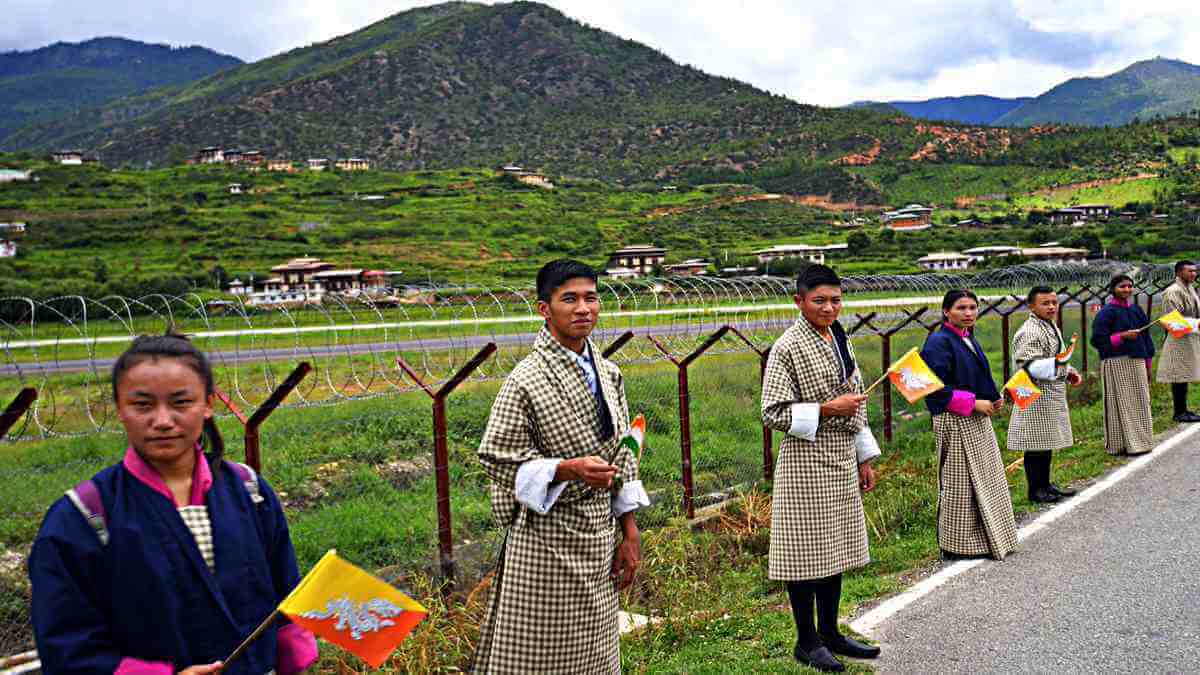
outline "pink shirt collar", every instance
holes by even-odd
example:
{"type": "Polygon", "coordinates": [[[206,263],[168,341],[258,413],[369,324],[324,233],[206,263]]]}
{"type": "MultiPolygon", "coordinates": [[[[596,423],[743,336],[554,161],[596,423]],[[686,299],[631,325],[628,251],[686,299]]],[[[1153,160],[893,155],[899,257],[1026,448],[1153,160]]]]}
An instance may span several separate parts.
{"type": "MultiPolygon", "coordinates": [[[[180,508],[159,473],[138,454],[133,447],[129,445],[123,460],[123,466],[138,480],[156,492],[166,497],[175,507],[180,508]]],[[[213,480],[211,470],[204,454],[198,445],[195,450],[197,457],[193,474],[191,491],[188,506],[204,505],[206,495],[212,485],[213,480]]]]}
{"type": "Polygon", "coordinates": [[[956,334],[964,339],[970,336],[970,329],[962,329],[955,326],[951,323],[947,321],[943,323],[943,326],[956,334]]]}
{"type": "Polygon", "coordinates": [[[1128,300],[1121,300],[1115,297],[1110,299],[1110,304],[1118,306],[1127,308],[1131,306],[1131,302],[1128,300]]]}

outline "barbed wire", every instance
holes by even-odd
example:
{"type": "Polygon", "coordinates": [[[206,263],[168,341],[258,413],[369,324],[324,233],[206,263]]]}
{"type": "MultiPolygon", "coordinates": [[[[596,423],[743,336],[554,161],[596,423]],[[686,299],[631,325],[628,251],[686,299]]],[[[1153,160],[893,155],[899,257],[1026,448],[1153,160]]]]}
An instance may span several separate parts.
{"type": "MultiPolygon", "coordinates": [[[[414,391],[420,386],[396,365],[400,358],[430,387],[444,383],[489,342],[502,347],[469,376],[474,382],[504,378],[529,350],[540,322],[534,290],[505,286],[429,286],[410,286],[392,294],[325,295],[312,303],[255,305],[242,296],[210,301],[194,293],[175,296],[155,294],[138,298],[65,296],[42,300],[20,297],[0,298],[0,405],[26,386],[40,392],[24,423],[8,434],[9,440],[118,431],[108,374],[116,358],[138,334],[160,334],[169,327],[189,335],[211,357],[220,387],[235,405],[252,409],[262,404],[297,362],[308,361],[315,371],[297,387],[285,405],[298,408],[414,391]]],[[[720,278],[701,276],[639,279],[605,279],[599,284],[604,310],[595,338],[606,345],[627,332],[650,336],[671,353],[687,353],[703,338],[722,325],[735,325],[748,341],[724,340],[715,347],[719,352],[766,348],[795,317],[792,280],[779,277],[720,278]]],[[[1083,264],[1029,264],[962,274],[854,275],[843,277],[848,309],[875,315],[860,331],[883,332],[906,317],[901,307],[930,304],[932,295],[955,287],[1022,291],[1035,284],[1103,284],[1114,272],[1129,272],[1143,282],[1170,278],[1169,267],[1106,262],[1083,264]]],[[[632,340],[613,356],[618,363],[649,362],[662,357],[655,345],[648,340],[632,340]]]]}

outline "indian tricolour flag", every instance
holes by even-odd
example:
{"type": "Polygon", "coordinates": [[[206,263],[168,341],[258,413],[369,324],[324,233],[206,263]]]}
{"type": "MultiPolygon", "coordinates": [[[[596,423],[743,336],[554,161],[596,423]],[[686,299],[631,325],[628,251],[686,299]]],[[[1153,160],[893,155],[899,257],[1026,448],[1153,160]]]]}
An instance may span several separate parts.
{"type": "Polygon", "coordinates": [[[620,446],[629,448],[630,452],[640,461],[645,437],[646,421],[643,415],[639,413],[631,423],[629,428],[620,441],[620,446]]]}

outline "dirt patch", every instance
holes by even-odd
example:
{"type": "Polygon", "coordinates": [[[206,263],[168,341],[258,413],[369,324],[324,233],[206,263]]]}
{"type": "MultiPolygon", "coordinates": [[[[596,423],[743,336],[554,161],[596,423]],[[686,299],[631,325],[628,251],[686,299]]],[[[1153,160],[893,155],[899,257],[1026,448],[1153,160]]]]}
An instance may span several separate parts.
{"type": "Polygon", "coordinates": [[[873,147],[863,153],[849,154],[838,159],[832,163],[845,166],[865,166],[874,164],[877,160],[882,150],[882,140],[875,138],[873,147]]]}
{"type": "Polygon", "coordinates": [[[403,490],[417,480],[431,474],[433,470],[432,460],[428,457],[417,457],[412,459],[402,460],[396,460],[379,465],[376,469],[380,476],[397,490],[403,490]]]}

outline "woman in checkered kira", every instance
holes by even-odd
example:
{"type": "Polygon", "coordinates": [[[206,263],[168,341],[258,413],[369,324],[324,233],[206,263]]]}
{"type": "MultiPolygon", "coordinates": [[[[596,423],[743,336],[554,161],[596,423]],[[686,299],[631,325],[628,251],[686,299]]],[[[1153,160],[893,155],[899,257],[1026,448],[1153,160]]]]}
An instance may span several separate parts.
{"type": "Polygon", "coordinates": [[[936,448],[939,456],[938,543],[946,558],[988,556],[1001,560],[1016,547],[1017,539],[1014,515],[1002,458],[992,424],[992,417],[1003,409],[1003,400],[994,382],[986,355],[974,334],[978,309],[978,297],[971,290],[957,289],[946,293],[942,304],[944,324],[928,336],[920,355],[946,387],[926,397],[925,402],[931,414],[936,448]]]}
{"type": "Polygon", "coordinates": [[[840,634],[838,623],[842,571],[867,565],[870,560],[861,492],[872,490],[877,482],[871,463],[881,452],[867,423],[862,377],[845,330],[837,321],[842,301],[840,280],[831,268],[813,264],[802,271],[797,279],[795,301],[802,315],[772,346],[764,378],[761,407],[764,424],[786,434],[780,445],[774,476],[769,557],[769,578],[785,582],[797,631],[794,659],[823,671],[840,671],[845,668],[832,654],[874,659],[880,650],[840,634]],[[818,621],[813,625],[814,603],[818,621]]]}
{"type": "Polygon", "coordinates": [[[1097,314],[1093,322],[1090,341],[1100,354],[1105,412],[1105,446],[1108,453],[1114,455],[1138,455],[1151,451],[1153,430],[1151,411],[1149,374],[1155,349],[1148,330],[1139,330],[1150,323],[1146,313],[1132,301],[1135,286],[1128,275],[1120,274],[1113,277],[1108,286],[1110,300],[1097,314]]]}
{"type": "Polygon", "coordinates": [[[214,381],[206,356],[181,335],[139,336],[113,366],[112,385],[118,414],[130,443],[122,461],[74,487],[51,507],[35,540],[28,566],[33,588],[32,617],[42,672],[49,674],[86,672],[199,675],[203,673],[290,674],[305,670],[317,657],[316,641],[309,631],[280,618],[227,669],[221,664],[299,582],[297,563],[280,503],[270,487],[248,467],[223,459],[224,445],[213,416],[214,381]]]}

